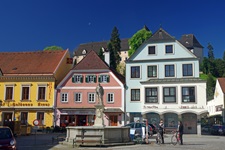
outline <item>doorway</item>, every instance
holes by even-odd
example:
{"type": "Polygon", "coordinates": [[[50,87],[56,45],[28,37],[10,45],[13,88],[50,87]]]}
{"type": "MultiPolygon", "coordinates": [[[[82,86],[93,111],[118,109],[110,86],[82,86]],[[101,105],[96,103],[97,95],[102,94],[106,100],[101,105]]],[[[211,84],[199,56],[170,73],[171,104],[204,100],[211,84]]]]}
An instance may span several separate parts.
{"type": "Polygon", "coordinates": [[[118,118],[118,116],[116,115],[111,115],[109,116],[110,122],[110,126],[117,126],[118,118]]]}

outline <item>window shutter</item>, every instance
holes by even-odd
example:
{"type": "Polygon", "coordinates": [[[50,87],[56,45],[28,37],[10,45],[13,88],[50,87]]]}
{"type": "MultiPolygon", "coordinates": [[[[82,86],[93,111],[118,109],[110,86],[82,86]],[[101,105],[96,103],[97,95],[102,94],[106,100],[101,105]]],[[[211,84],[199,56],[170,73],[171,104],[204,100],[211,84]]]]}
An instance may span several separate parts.
{"type": "Polygon", "coordinates": [[[98,78],[98,82],[103,82],[101,80],[101,76],[99,74],[98,78]]]}
{"type": "Polygon", "coordinates": [[[94,76],[94,81],[96,84],[96,76],[94,76]]]}
{"type": "Polygon", "coordinates": [[[85,80],[86,84],[88,81],[88,77],[86,75],[85,80]]]}
{"type": "Polygon", "coordinates": [[[107,82],[110,82],[110,76],[108,74],[107,78],[107,82]]]}
{"type": "Polygon", "coordinates": [[[81,77],[80,82],[83,83],[83,76],[81,74],[81,77]]]}
{"type": "Polygon", "coordinates": [[[73,75],[72,79],[72,83],[75,83],[75,79],[73,75]]]}

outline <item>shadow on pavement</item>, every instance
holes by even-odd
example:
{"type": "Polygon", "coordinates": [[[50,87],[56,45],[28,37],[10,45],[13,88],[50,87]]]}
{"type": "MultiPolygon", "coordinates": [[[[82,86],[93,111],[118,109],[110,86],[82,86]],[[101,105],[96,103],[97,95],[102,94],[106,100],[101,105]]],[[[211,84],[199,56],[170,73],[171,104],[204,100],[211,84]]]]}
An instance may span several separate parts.
{"type": "Polygon", "coordinates": [[[57,137],[58,135],[62,135],[62,133],[36,133],[28,135],[23,136],[21,135],[16,137],[17,147],[18,150],[48,150],[59,144],[57,140],[52,141],[52,137],[57,137]]]}

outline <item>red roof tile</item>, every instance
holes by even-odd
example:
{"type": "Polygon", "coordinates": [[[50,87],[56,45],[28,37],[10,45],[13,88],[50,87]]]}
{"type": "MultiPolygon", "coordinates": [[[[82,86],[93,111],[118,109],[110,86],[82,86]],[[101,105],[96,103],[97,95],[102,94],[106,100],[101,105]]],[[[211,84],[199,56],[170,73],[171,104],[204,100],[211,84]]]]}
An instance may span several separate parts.
{"type": "Polygon", "coordinates": [[[72,69],[81,70],[88,70],[92,69],[90,70],[97,69],[109,69],[109,66],[104,62],[106,61],[101,60],[101,59],[97,54],[95,51],[91,50],[76,66],[72,69]]]}
{"type": "Polygon", "coordinates": [[[223,92],[224,94],[225,92],[225,78],[218,78],[218,81],[223,92]]]}
{"type": "Polygon", "coordinates": [[[62,59],[66,54],[69,50],[64,50],[62,51],[48,51],[28,52],[8,52],[0,53],[0,67],[4,75],[7,74],[53,74],[58,65],[62,59]]]}

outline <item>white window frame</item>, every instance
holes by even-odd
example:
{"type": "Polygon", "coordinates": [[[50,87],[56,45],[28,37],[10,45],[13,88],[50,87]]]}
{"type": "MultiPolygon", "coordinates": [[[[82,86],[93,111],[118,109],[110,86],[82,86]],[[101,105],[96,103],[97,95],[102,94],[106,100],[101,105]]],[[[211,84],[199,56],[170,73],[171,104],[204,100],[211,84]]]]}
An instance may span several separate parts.
{"type": "Polygon", "coordinates": [[[96,75],[86,75],[85,80],[86,80],[86,83],[95,83],[95,78],[96,80],[98,79],[96,79],[96,75]],[[86,80],[87,79],[87,80],[86,80]]]}
{"type": "Polygon", "coordinates": [[[78,92],[75,92],[74,95],[74,102],[82,102],[82,93],[78,92]],[[78,94],[78,100],[75,98],[77,98],[76,94],[77,96],[78,94]]]}
{"type": "Polygon", "coordinates": [[[75,74],[75,76],[74,74],[72,78],[74,78],[74,82],[72,83],[82,83],[81,79],[84,77],[81,75],[75,74]]]}
{"type": "Polygon", "coordinates": [[[114,103],[114,93],[107,93],[107,103],[114,103]]]}
{"type": "Polygon", "coordinates": [[[109,75],[104,74],[100,74],[102,75],[99,75],[100,81],[98,82],[103,83],[108,83],[108,81],[109,75]]]}
{"type": "Polygon", "coordinates": [[[37,98],[36,96],[37,100],[42,100],[44,99],[39,99],[39,87],[45,87],[45,96],[44,100],[47,100],[47,84],[38,84],[37,91],[37,98]]]}
{"type": "Polygon", "coordinates": [[[61,102],[63,103],[67,103],[68,102],[68,98],[69,94],[67,93],[61,93],[61,102]],[[66,96],[66,97],[65,98],[65,96],[66,96]]]}
{"type": "Polygon", "coordinates": [[[88,93],[88,102],[91,103],[95,103],[95,97],[96,97],[95,93],[88,93]]]}
{"type": "Polygon", "coordinates": [[[23,87],[28,87],[29,89],[29,93],[28,100],[30,100],[30,98],[31,94],[30,96],[31,89],[30,91],[31,87],[30,89],[31,85],[32,84],[22,84],[21,87],[21,101],[25,100],[25,101],[27,100],[23,99],[22,95],[23,97],[23,87]]]}
{"type": "Polygon", "coordinates": [[[169,44],[165,44],[165,54],[167,55],[174,54],[174,50],[175,48],[174,44],[169,44]],[[166,50],[166,46],[170,46],[171,45],[172,47],[172,53],[167,53],[166,50]]]}
{"type": "Polygon", "coordinates": [[[12,87],[13,88],[12,93],[12,100],[14,100],[14,96],[15,84],[6,84],[5,87],[4,98],[6,101],[6,88],[8,87],[12,87]]]}

